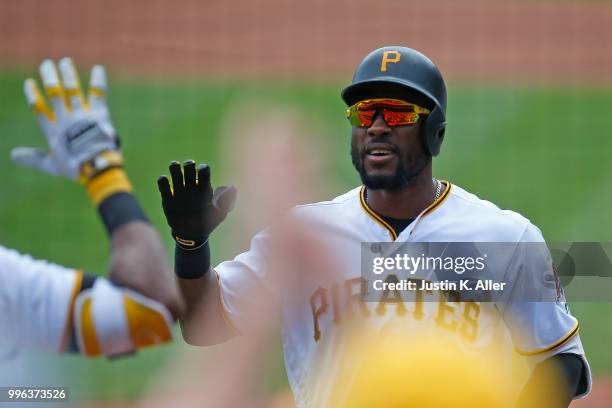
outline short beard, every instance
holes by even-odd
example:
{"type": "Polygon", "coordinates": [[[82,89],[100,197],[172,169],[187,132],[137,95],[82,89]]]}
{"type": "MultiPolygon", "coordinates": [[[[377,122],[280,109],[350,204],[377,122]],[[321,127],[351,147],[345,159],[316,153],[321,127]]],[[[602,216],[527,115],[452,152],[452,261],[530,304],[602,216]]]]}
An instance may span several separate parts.
{"type": "Polygon", "coordinates": [[[372,176],[368,175],[364,165],[364,160],[366,155],[365,151],[359,153],[355,145],[351,145],[351,156],[352,162],[359,175],[364,186],[369,190],[383,190],[394,191],[399,190],[414,183],[419,174],[425,169],[430,162],[431,156],[425,153],[420,153],[409,155],[398,153],[398,164],[395,173],[389,176],[372,176]]]}

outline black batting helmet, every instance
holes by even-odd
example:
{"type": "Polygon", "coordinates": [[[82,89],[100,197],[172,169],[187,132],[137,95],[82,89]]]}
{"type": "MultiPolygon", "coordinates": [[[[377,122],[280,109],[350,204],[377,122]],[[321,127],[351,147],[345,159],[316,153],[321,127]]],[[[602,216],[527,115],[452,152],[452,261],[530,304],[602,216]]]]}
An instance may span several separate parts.
{"type": "Polygon", "coordinates": [[[425,145],[432,156],[436,156],[439,152],[444,135],[446,122],[446,110],[447,100],[445,83],[440,72],[436,66],[428,57],[413,49],[400,46],[388,46],[376,50],[367,55],[357,68],[350,85],[343,89],[341,95],[346,104],[350,106],[361,100],[382,97],[406,100],[429,108],[432,112],[424,119],[422,135],[425,145]]]}

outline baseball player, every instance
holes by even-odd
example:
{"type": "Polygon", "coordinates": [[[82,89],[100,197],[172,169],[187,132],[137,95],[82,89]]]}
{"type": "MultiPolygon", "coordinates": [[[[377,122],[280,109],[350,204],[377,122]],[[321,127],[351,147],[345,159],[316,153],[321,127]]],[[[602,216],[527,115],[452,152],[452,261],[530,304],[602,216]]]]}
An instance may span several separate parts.
{"type": "MultiPolygon", "coordinates": [[[[299,407],[324,405],[333,385],[325,380],[342,359],[341,332],[349,317],[359,316],[381,330],[391,318],[415,328],[412,332],[419,336],[428,327],[434,327],[471,349],[484,349],[493,342],[493,333],[503,325],[502,335],[530,362],[531,373],[522,395],[537,391],[550,366],[562,373],[565,386],[556,390],[566,407],[572,399],[588,394],[591,382],[590,371],[578,333],[579,323],[570,313],[562,296],[551,302],[524,302],[511,298],[503,302],[460,302],[441,291],[427,294],[437,301],[396,303],[392,305],[367,303],[361,300],[361,242],[481,242],[544,243],[542,233],[529,220],[514,212],[500,209],[448,181],[432,178],[432,158],[438,154],[445,134],[446,116],[446,87],[440,71],[426,56],[410,48],[395,46],[378,49],[367,55],[355,71],[352,82],[340,95],[348,106],[347,117],[352,127],[351,160],[364,184],[329,201],[294,207],[292,213],[315,227],[326,247],[343,255],[333,282],[305,283],[289,308],[281,304],[283,343],[287,375],[299,407]]],[[[232,188],[222,187],[212,191],[208,166],[188,161],[182,166],[175,161],[169,167],[174,190],[164,175],[158,181],[164,211],[176,242],[175,271],[187,304],[185,313],[180,316],[184,338],[192,344],[209,345],[228,339],[248,325],[252,315],[249,311],[254,288],[267,288],[268,245],[271,233],[269,228],[255,235],[248,251],[211,269],[208,237],[231,208],[236,195],[232,188]]],[[[506,267],[511,273],[527,266],[512,258],[506,267]]],[[[533,267],[547,270],[553,267],[543,259],[533,267]]]]}
{"type": "MultiPolygon", "coordinates": [[[[40,66],[42,81],[52,107],[48,107],[34,79],[26,79],[24,86],[25,97],[49,143],[49,149],[17,147],[10,153],[15,162],[49,173],[77,180],[83,185],[96,208],[111,239],[109,278],[98,277],[79,270],[36,259],[0,245],[0,372],[10,373],[9,367],[19,367],[19,349],[30,347],[56,352],[76,352],[88,357],[104,355],[111,357],[133,352],[139,349],[170,341],[172,325],[180,307],[179,294],[168,270],[162,244],[133,194],[118,146],[117,134],[112,124],[106,102],[107,82],[103,66],[93,66],[88,97],[83,94],[73,62],[66,57],[59,62],[60,78],[54,62],[46,59],[40,66]]],[[[8,381],[15,381],[14,373],[3,384],[8,381]]]]}

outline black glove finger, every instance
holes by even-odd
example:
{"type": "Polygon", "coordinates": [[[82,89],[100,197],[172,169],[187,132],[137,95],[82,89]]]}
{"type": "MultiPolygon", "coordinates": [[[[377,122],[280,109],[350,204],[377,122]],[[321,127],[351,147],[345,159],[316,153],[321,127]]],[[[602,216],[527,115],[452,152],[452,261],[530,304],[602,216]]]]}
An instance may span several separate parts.
{"type": "Polygon", "coordinates": [[[179,161],[172,161],[169,166],[169,170],[171,175],[173,187],[175,193],[180,190],[184,187],[183,179],[183,175],[179,161]]]}
{"type": "Polygon", "coordinates": [[[237,189],[233,186],[222,186],[215,189],[213,196],[212,201],[213,206],[218,210],[226,214],[230,212],[234,209],[237,196],[237,189]]]}
{"type": "Polygon", "coordinates": [[[188,160],[183,163],[183,167],[184,179],[185,187],[190,188],[196,188],[196,175],[195,162],[192,160],[188,160]]]}
{"type": "Polygon", "coordinates": [[[201,190],[205,197],[212,197],[212,188],[210,178],[211,180],[211,172],[210,168],[207,164],[203,163],[198,165],[197,169],[198,179],[198,186],[201,190]]]}
{"type": "Polygon", "coordinates": [[[162,199],[162,201],[164,204],[169,202],[172,198],[172,193],[170,185],[168,178],[165,175],[161,176],[157,179],[158,188],[160,192],[162,199]]]}

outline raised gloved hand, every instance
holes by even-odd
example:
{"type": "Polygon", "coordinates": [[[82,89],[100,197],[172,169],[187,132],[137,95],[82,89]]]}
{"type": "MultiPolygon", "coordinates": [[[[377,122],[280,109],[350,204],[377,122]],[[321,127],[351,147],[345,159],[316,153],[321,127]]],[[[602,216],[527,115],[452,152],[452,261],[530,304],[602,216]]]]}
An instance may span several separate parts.
{"type": "Polygon", "coordinates": [[[219,187],[213,191],[210,179],[210,167],[204,163],[197,166],[193,160],[184,162],[182,170],[179,162],[173,161],[169,166],[173,187],[172,189],[168,179],[165,175],[158,178],[158,185],[162,200],[163,209],[168,223],[172,230],[172,234],[178,245],[185,249],[195,249],[206,243],[210,234],[225,218],[234,206],[237,194],[235,187],[219,187]]]}
{"type": "Polygon", "coordinates": [[[99,65],[92,67],[88,96],[83,96],[77,72],[71,59],[63,58],[59,63],[61,82],[54,61],[44,60],[39,69],[43,84],[52,109],[46,103],[35,81],[29,77],[24,84],[24,90],[27,102],[38,119],[39,124],[47,140],[49,148],[43,149],[28,147],[18,147],[12,150],[11,157],[16,163],[32,167],[51,174],[63,175],[71,179],[78,179],[85,185],[100,173],[112,167],[121,167],[123,163],[122,157],[118,150],[118,142],[117,133],[111,121],[106,102],[107,83],[105,69],[99,65]]]}

